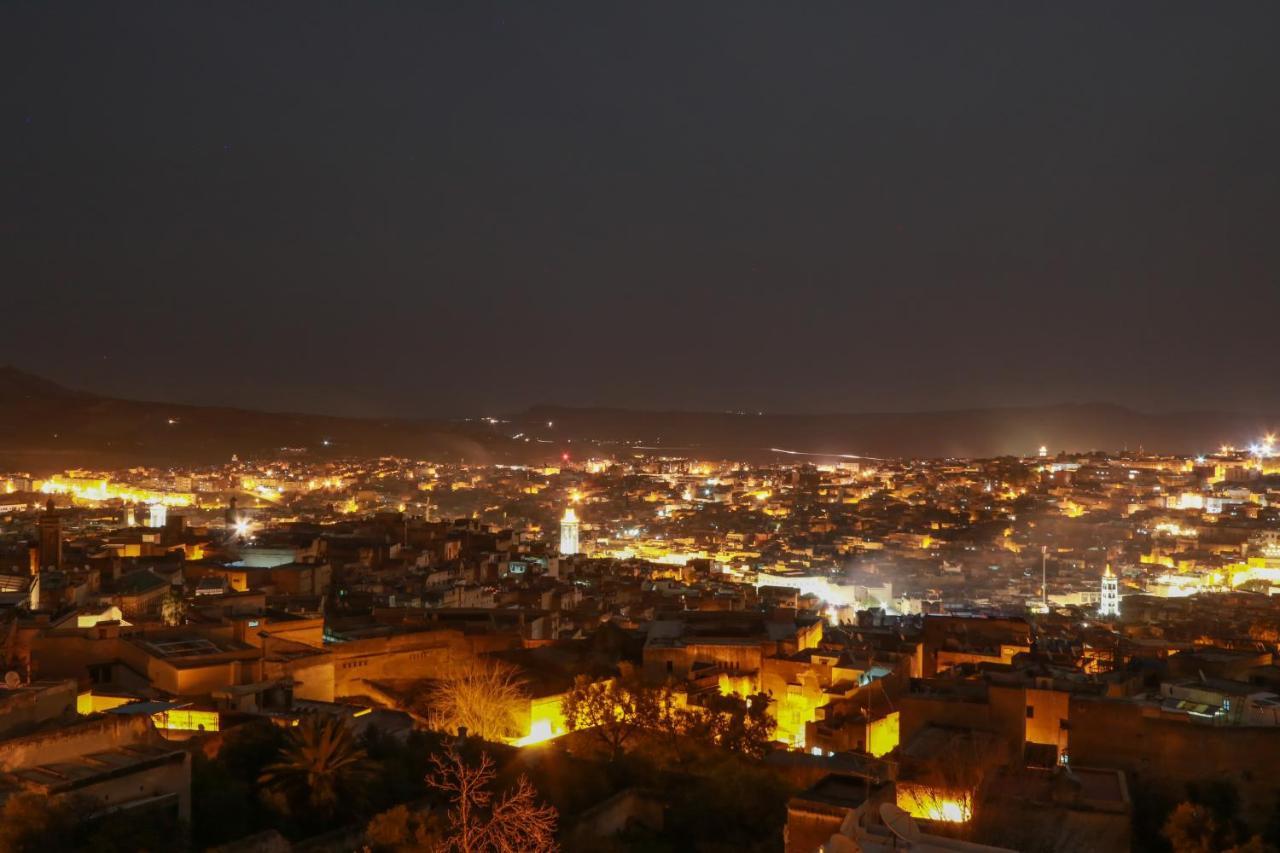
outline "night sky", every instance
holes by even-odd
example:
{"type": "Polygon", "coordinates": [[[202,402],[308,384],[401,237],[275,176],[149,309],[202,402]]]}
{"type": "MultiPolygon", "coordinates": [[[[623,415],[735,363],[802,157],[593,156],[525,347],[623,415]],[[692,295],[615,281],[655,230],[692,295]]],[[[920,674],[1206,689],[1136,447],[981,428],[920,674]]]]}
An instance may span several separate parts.
{"type": "Polygon", "coordinates": [[[1101,400],[1153,410],[1208,409],[1280,410],[1275,331],[1280,305],[1280,3],[822,3],[684,2],[66,3],[8,1],[0,12],[0,360],[93,391],[148,399],[355,414],[450,415],[511,412],[536,402],[654,408],[876,411],[1101,400]]]}

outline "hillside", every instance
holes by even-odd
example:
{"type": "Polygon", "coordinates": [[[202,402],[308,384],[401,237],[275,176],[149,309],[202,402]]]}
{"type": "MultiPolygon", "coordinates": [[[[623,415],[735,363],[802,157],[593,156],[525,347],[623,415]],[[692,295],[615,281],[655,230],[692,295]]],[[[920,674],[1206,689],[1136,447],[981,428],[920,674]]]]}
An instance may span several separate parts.
{"type": "Polygon", "coordinates": [[[480,427],[447,421],[343,418],[291,413],[277,413],[118,399],[72,390],[12,368],[0,368],[0,467],[48,471],[73,466],[113,467],[134,465],[205,464],[226,461],[233,453],[245,458],[279,454],[280,448],[306,448],[308,455],[397,455],[444,460],[482,462],[502,455],[515,445],[480,427]]]}
{"type": "Polygon", "coordinates": [[[576,455],[604,455],[662,448],[680,454],[764,460],[783,457],[775,448],[810,453],[897,457],[986,456],[1033,453],[1042,443],[1053,451],[1133,448],[1172,453],[1206,452],[1225,442],[1246,443],[1273,426],[1273,420],[1260,416],[1203,412],[1149,414],[1106,403],[957,411],[804,415],[642,411],[537,405],[503,423],[417,419],[362,419],[126,400],[74,390],[7,366],[0,369],[0,469],[58,470],[71,466],[111,467],[222,462],[235,453],[244,458],[279,455],[281,448],[305,449],[307,456],[398,455],[442,461],[493,462],[543,461],[566,451],[576,455]]]}

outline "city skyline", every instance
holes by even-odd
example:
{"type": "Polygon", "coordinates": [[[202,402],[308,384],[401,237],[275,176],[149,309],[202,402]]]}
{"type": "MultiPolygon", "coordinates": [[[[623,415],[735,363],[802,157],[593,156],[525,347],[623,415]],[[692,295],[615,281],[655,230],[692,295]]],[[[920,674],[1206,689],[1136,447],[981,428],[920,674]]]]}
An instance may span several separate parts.
{"type": "Polygon", "coordinates": [[[1280,3],[1150,0],[1115,3],[436,2],[101,3],[0,2],[0,853],[348,853],[897,853],[1279,853],[1280,816],[1280,382],[1270,330],[1280,312],[1280,3]]]}

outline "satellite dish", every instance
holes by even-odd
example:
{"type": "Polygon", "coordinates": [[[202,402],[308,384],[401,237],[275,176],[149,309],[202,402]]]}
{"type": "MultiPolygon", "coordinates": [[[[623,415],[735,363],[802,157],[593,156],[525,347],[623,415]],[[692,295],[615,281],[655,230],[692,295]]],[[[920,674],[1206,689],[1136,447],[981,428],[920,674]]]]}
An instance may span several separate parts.
{"type": "Polygon", "coordinates": [[[879,808],[879,813],[882,821],[898,838],[911,844],[917,844],[921,838],[921,831],[912,817],[902,809],[892,803],[882,803],[879,808]]]}
{"type": "Polygon", "coordinates": [[[10,670],[4,675],[4,686],[8,689],[12,690],[17,689],[21,686],[21,677],[18,672],[10,670]]]}

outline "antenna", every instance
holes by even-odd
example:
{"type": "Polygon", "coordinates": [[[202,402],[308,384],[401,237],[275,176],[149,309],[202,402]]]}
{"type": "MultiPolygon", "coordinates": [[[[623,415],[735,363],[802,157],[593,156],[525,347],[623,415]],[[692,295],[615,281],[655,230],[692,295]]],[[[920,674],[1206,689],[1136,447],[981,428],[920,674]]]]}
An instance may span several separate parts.
{"type": "Polygon", "coordinates": [[[1048,611],[1047,584],[1047,545],[1042,545],[1042,603],[1046,612],[1048,611]]]}

